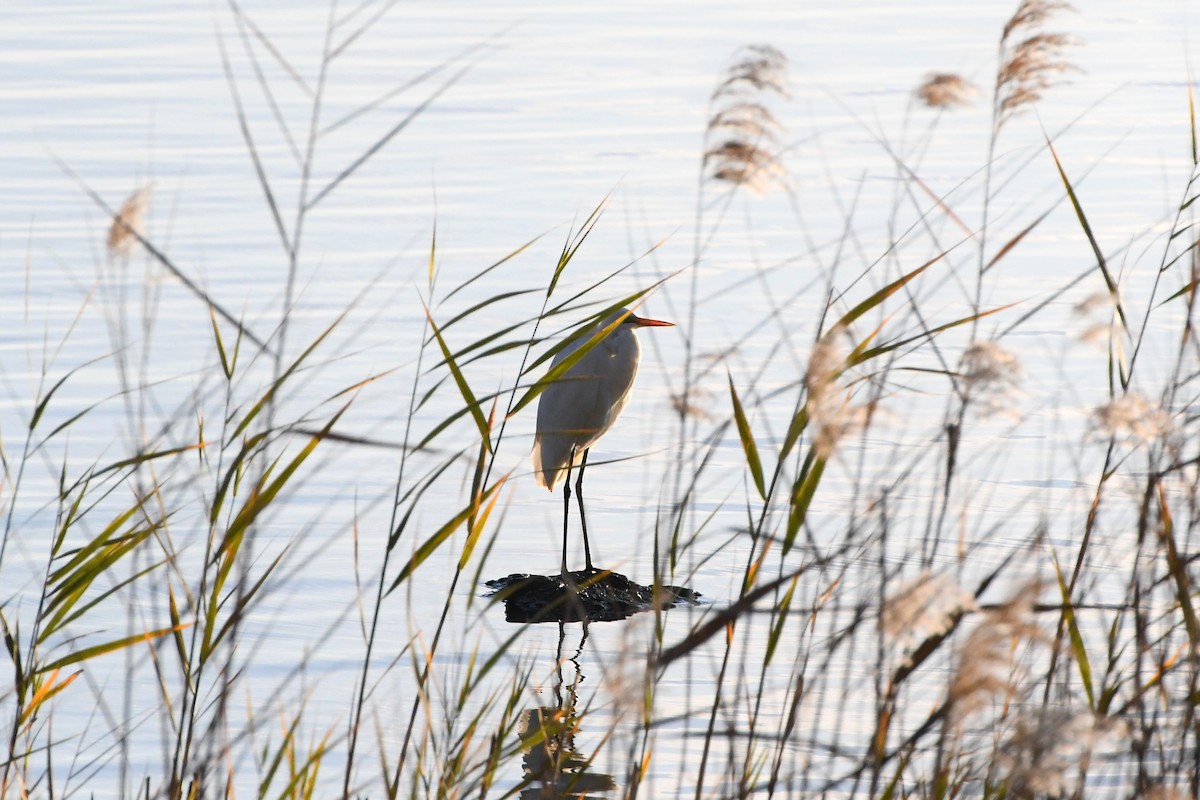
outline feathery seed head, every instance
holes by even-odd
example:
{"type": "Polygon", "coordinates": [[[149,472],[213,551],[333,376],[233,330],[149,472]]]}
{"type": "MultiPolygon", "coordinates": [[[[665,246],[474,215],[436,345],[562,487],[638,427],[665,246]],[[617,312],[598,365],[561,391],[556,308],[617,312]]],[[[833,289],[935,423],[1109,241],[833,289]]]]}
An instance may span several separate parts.
{"type": "Polygon", "coordinates": [[[153,185],[148,183],[133,192],[123,204],[111,224],[107,235],[106,246],[113,255],[127,256],[131,254],[134,246],[138,241],[138,237],[143,236],[143,218],[149,204],[153,185]]]}
{"type": "Polygon", "coordinates": [[[1122,730],[1120,723],[1098,717],[1088,710],[1078,711],[1071,708],[1039,705],[1035,708],[1021,711],[1016,718],[1013,730],[997,754],[997,765],[1006,776],[1009,791],[1019,797],[1042,795],[1056,797],[1073,792],[1092,752],[1107,739],[1122,730]]]}
{"type": "Polygon", "coordinates": [[[1046,642],[1046,636],[1034,620],[1033,608],[1041,586],[1034,582],[1019,588],[1007,602],[984,613],[959,650],[957,666],[952,677],[947,699],[952,723],[957,727],[969,716],[996,701],[1013,699],[1019,691],[1019,683],[1014,672],[1014,652],[1023,641],[1033,644],[1046,642]]]}
{"type": "Polygon", "coordinates": [[[840,341],[846,332],[844,326],[835,326],[822,336],[813,349],[805,379],[807,391],[807,410],[814,443],[820,457],[828,459],[843,436],[866,427],[872,408],[870,404],[851,404],[849,391],[839,385],[838,380],[847,366],[845,351],[840,341]]]}
{"type": "Polygon", "coordinates": [[[935,574],[925,569],[916,579],[903,585],[896,593],[885,598],[880,617],[880,624],[883,631],[893,642],[896,649],[901,652],[909,651],[928,639],[946,633],[960,614],[977,609],[974,596],[956,583],[953,578],[944,573],[935,574]]]}
{"type": "Polygon", "coordinates": [[[1068,3],[1051,0],[1023,0],[1014,14],[1005,25],[1000,43],[1001,61],[997,74],[995,97],[995,128],[998,132],[1012,116],[1040,100],[1044,92],[1054,84],[1056,75],[1078,69],[1066,60],[1065,50],[1079,43],[1074,38],[1062,34],[1041,32],[1040,27],[1055,13],[1074,9],[1068,3]]]}
{"type": "Polygon", "coordinates": [[[950,73],[929,73],[915,91],[916,97],[928,107],[946,109],[970,104],[973,97],[979,93],[977,86],[959,75],[950,73]]]}
{"type": "Polygon", "coordinates": [[[713,95],[712,102],[713,111],[707,126],[703,167],[707,179],[747,188],[758,194],[766,193],[785,173],[777,154],[782,126],[764,103],[769,94],[787,98],[787,59],[780,51],[767,45],[750,45],[739,50],[713,95]]]}
{"type": "Polygon", "coordinates": [[[1137,444],[1148,444],[1168,438],[1174,432],[1171,417],[1165,408],[1152,404],[1141,394],[1131,391],[1096,409],[1093,414],[1092,421],[1094,429],[1108,436],[1127,437],[1137,444]]]}
{"type": "Polygon", "coordinates": [[[993,414],[1013,410],[1023,373],[1023,369],[1015,354],[992,341],[978,341],[969,346],[961,356],[958,370],[965,392],[975,400],[982,400],[984,414],[993,414]]]}

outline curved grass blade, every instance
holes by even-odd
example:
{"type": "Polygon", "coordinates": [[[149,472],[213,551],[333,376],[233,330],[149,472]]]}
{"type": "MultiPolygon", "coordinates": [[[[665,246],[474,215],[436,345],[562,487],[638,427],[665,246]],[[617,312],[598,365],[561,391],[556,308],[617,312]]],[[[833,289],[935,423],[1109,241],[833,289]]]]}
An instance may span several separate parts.
{"type": "MultiPolygon", "coordinates": [[[[231,324],[238,328],[241,334],[266,353],[270,352],[265,341],[257,336],[243,324],[231,313],[218,303],[186,274],[164,253],[137,231],[128,231],[154,259],[171,273],[193,294],[207,304],[231,324]]],[[[64,162],[57,158],[53,158],[55,163],[92,201],[99,208],[113,220],[117,220],[119,216],[88,184],[64,162]]]]}
{"type": "Polygon", "coordinates": [[[227,356],[223,341],[217,321],[215,309],[210,305],[209,309],[214,338],[217,347],[223,373],[228,381],[232,378],[234,365],[227,356]]]}
{"type": "Polygon", "coordinates": [[[787,457],[791,450],[795,445],[806,428],[809,420],[807,410],[807,406],[802,406],[793,417],[786,432],[783,444],[780,450],[779,461],[782,463],[787,457]]]}
{"type": "Polygon", "coordinates": [[[771,630],[764,659],[764,666],[769,665],[775,653],[789,614],[792,599],[798,584],[799,576],[797,575],[793,579],[789,588],[777,606],[778,617],[771,630]]]}
{"type": "Polygon", "coordinates": [[[610,190],[585,220],[577,233],[569,234],[560,256],[551,280],[546,290],[547,299],[552,295],[563,272],[576,253],[598,222],[612,194],[610,190]]]}
{"type": "Polygon", "coordinates": [[[1062,618],[1067,628],[1070,641],[1072,654],[1077,666],[1090,709],[1095,711],[1096,706],[1090,662],[1075,614],[1071,593],[1061,569],[1056,555],[1053,556],[1054,565],[1062,602],[1062,618]]]}
{"type": "Polygon", "coordinates": [[[991,269],[1004,257],[1011,251],[1030,233],[1050,215],[1051,211],[1048,210],[1044,212],[1025,228],[1008,240],[984,266],[983,271],[985,273],[991,269]]]}
{"type": "Polygon", "coordinates": [[[475,282],[522,253],[542,238],[546,234],[540,234],[535,237],[476,274],[459,285],[452,290],[442,299],[442,303],[446,302],[456,294],[475,282]]]}
{"type": "MultiPolygon", "coordinates": [[[[441,326],[443,333],[458,322],[495,303],[515,297],[540,292],[540,288],[507,291],[492,295],[457,314],[441,326]]],[[[526,324],[525,320],[504,330],[508,331],[526,324]]]]}
{"type": "MultiPolygon", "coordinates": [[[[63,386],[67,380],[81,370],[108,357],[104,355],[85,362],[69,371],[52,386],[44,397],[37,403],[29,425],[30,432],[35,429],[44,413],[45,409],[57,390],[63,386]]],[[[71,420],[77,419],[78,415],[71,420]]]]}
{"type": "MultiPolygon", "coordinates": [[[[1097,260],[1097,265],[1101,273],[1124,331],[1129,336],[1129,328],[1125,311],[1119,297],[1118,287],[1108,267],[1107,261],[1097,241],[1070,180],[1067,176],[1051,140],[1047,135],[1046,142],[1078,220],[1097,260]]],[[[1125,384],[1124,377],[1121,383],[1125,384]]]]}
{"type": "Polygon", "coordinates": [[[482,505],[506,480],[502,478],[483,491],[477,498],[473,498],[469,504],[443,525],[419,547],[402,569],[389,588],[388,593],[392,592],[413,574],[417,568],[447,540],[460,525],[477,513],[482,505]]]}
{"type": "Polygon", "coordinates": [[[1011,303],[983,312],[970,315],[936,327],[907,338],[860,351],[856,349],[847,359],[848,366],[854,366],[860,364],[909,344],[923,340],[945,331],[986,317],[1014,307],[1018,303],[1011,303]]]}
{"type": "MultiPolygon", "coordinates": [[[[523,322],[508,326],[493,332],[453,353],[452,356],[460,368],[465,364],[496,353],[511,349],[515,346],[529,346],[529,339],[521,339],[517,341],[503,344],[476,354],[468,361],[464,361],[463,357],[489,345],[497,339],[527,324],[523,322]]],[[[430,367],[425,373],[431,372],[448,363],[444,358],[430,367]]],[[[443,326],[439,329],[444,332],[446,328],[443,326]]],[[[431,336],[431,341],[436,338],[431,336]]]]}
{"type": "Polygon", "coordinates": [[[271,401],[283,385],[312,353],[332,332],[342,321],[346,315],[344,311],[320,334],[313,341],[288,367],[255,404],[227,438],[231,441],[237,438],[257,416],[271,401]]]}
{"type": "Polygon", "coordinates": [[[839,319],[833,327],[846,327],[870,310],[878,306],[886,299],[947,255],[949,251],[945,251],[907,274],[880,289],[856,305],[839,319]]]}
{"type": "Polygon", "coordinates": [[[271,503],[297,470],[316,448],[324,438],[324,434],[332,428],[349,407],[348,403],[340,409],[320,432],[311,439],[300,452],[289,462],[281,473],[271,482],[267,483],[271,470],[267,471],[237,514],[227,530],[221,545],[221,550],[228,550],[235,542],[239,542],[245,531],[271,503]]]}
{"type": "Polygon", "coordinates": [[[736,391],[730,375],[728,380],[735,421],[742,448],[756,488],[761,498],[766,501],[766,491],[762,465],[757,446],[743,408],[736,391]]]}
{"type": "Polygon", "coordinates": [[[43,682],[28,703],[22,710],[15,725],[19,728],[24,725],[26,721],[30,720],[44,703],[65,689],[81,674],[82,670],[76,671],[60,682],[56,680],[60,669],[54,668],[43,682]]]}
{"type": "Polygon", "coordinates": [[[1200,165],[1200,155],[1197,148],[1197,131],[1196,122],[1195,105],[1192,85],[1189,82],[1188,89],[1188,98],[1189,124],[1191,153],[1194,167],[1200,165]]]}
{"type": "Polygon", "coordinates": [[[1188,559],[1180,557],[1174,534],[1173,520],[1167,500],[1166,491],[1162,481],[1156,481],[1158,493],[1160,523],[1160,536],[1163,542],[1167,558],[1167,567],[1176,585],[1176,599],[1179,604],[1186,630],[1192,647],[1200,647],[1200,624],[1192,600],[1191,582],[1188,572],[1188,559]]]}
{"type": "Polygon", "coordinates": [[[492,447],[490,439],[490,428],[483,414],[479,403],[466,380],[427,307],[425,311],[428,321],[442,351],[445,361],[466,404],[467,410],[471,413],[482,440],[488,452],[492,453],[492,447]]]}
{"type": "MultiPolygon", "coordinates": [[[[499,497],[499,492],[494,492],[492,498],[471,523],[468,537],[459,560],[459,569],[464,569],[472,554],[499,497]]],[[[495,488],[497,488],[506,481],[509,476],[505,475],[499,479],[495,488]]]]}
{"type": "Polygon", "coordinates": [[[55,670],[77,663],[142,642],[146,642],[188,627],[192,623],[185,623],[179,627],[174,626],[153,630],[82,649],[38,668],[36,672],[45,672],[55,670]]]}
{"type": "Polygon", "coordinates": [[[728,626],[744,614],[750,611],[759,600],[806,572],[806,567],[801,567],[750,591],[730,605],[713,614],[703,623],[691,630],[685,638],[675,645],[663,649],[655,662],[655,666],[661,669],[685,656],[719,633],[724,632],[728,626]]]}
{"type": "Polygon", "coordinates": [[[312,210],[344,181],[350,177],[364,164],[386,146],[389,142],[429,108],[443,94],[460,81],[470,70],[470,65],[459,70],[436,89],[385,134],[362,153],[327,184],[303,207],[306,212],[312,210]]]}
{"type": "Polygon", "coordinates": [[[816,448],[812,447],[807,454],[805,462],[794,485],[789,506],[789,512],[783,549],[784,556],[790,552],[805,518],[823,474],[826,462],[826,458],[817,456],[816,448]]]}
{"type": "MultiPolygon", "coordinates": [[[[67,613],[72,606],[64,605],[53,618],[43,628],[38,638],[40,643],[44,643],[55,630],[64,627],[82,616],[88,611],[118,591],[130,585],[159,567],[169,562],[169,559],[163,559],[136,573],[130,577],[118,583],[94,599],[87,602],[71,613],[67,613]]],[[[172,620],[177,625],[179,620],[172,620]]]]}

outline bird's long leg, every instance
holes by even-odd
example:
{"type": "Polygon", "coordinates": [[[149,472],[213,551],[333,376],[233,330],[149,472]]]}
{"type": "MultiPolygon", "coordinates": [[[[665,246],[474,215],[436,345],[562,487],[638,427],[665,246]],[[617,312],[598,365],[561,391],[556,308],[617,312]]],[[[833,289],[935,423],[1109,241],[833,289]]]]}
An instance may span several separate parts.
{"type": "Polygon", "coordinates": [[[579,508],[584,541],[586,564],[586,570],[591,573],[593,568],[588,537],[582,487],[584,473],[586,466],[589,449],[585,449],[582,458],[576,484],[576,497],[579,508]]]}
{"type": "Polygon", "coordinates": [[[566,478],[564,482],[564,511],[563,534],[563,544],[561,566],[561,574],[565,576],[567,573],[567,562],[568,530],[571,492],[570,487],[571,469],[574,461],[575,451],[575,447],[572,446],[570,457],[567,462],[567,471],[566,478]]]}

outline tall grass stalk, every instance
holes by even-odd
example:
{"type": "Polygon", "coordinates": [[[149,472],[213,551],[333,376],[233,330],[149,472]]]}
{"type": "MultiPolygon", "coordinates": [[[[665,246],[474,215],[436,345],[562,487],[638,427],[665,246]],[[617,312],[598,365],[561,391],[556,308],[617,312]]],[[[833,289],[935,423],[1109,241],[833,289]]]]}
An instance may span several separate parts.
{"type": "Polygon", "coordinates": [[[977,798],[1195,795],[1200,784],[1196,715],[1200,686],[1200,628],[1195,583],[1200,461],[1195,452],[1200,267],[1194,213],[1200,178],[1191,94],[1175,204],[1142,256],[1100,220],[1065,128],[1029,139],[1033,154],[1003,155],[997,142],[1023,135],[1013,121],[1068,71],[1065,35],[1043,30],[1066,6],[1023,0],[1002,30],[983,163],[942,192],[928,175],[944,116],[974,94],[957,73],[934,72],[918,88],[897,140],[863,123],[895,182],[884,219],[864,219],[864,180],[845,198],[832,180],[825,199],[793,172],[797,158],[820,157],[818,138],[789,144],[787,58],[767,44],[741,49],[716,81],[700,148],[694,221],[683,269],[638,273],[659,244],[597,277],[581,263],[612,220],[618,193],[597,200],[549,252],[538,235],[460,274],[448,269],[436,213],[414,279],[378,304],[382,277],[335,311],[304,314],[303,274],[315,267],[304,238],[334,192],[344,192],[488,51],[478,44],[331,121],[340,63],[373,35],[392,4],[330,7],[313,76],[291,63],[247,10],[231,0],[219,52],[235,121],[267,215],[280,291],[267,313],[238,311],[221,286],[205,287],[164,233],[149,182],[115,203],[64,163],[61,167],[105,218],[96,275],[73,318],[28,347],[42,359],[1,445],[0,629],[11,677],[0,696],[7,736],[0,797],[498,797],[617,793],[623,796],[977,798]],[[590,332],[614,309],[649,301],[669,307],[683,338],[653,352],[669,389],[654,415],[677,414],[649,522],[647,551],[625,561],[659,586],[686,582],[716,599],[689,611],[658,606],[618,626],[559,624],[552,655],[535,649],[543,631],[500,622],[503,611],[479,586],[530,525],[518,517],[532,405],[604,336],[590,332]],[[1076,311],[1102,338],[1103,354],[1062,351],[1075,382],[1087,367],[1099,394],[1065,386],[1084,413],[1043,413],[1055,453],[1044,476],[1006,479],[1037,415],[1024,408],[1030,379],[1019,333],[1039,335],[1089,283],[1101,297],[1076,311]],[[1072,226],[1075,260],[1057,286],[1023,303],[998,278],[1037,250],[1035,232],[1064,216],[1072,226]],[[801,256],[728,274],[702,267],[755,239],[756,202],[785,205],[801,256]],[[193,313],[172,323],[204,332],[199,354],[180,347],[188,390],[157,370],[168,293],[193,313]],[[404,92],[420,95],[341,165],[318,172],[327,135],[358,129],[404,92]],[[367,326],[390,324],[394,307],[412,317],[383,366],[345,377],[367,326]],[[1057,189],[1009,229],[991,210],[1028,172],[1049,178],[1057,189]],[[726,341],[701,322],[732,294],[761,292],[760,318],[726,341]],[[73,363],[67,343],[93,314],[103,314],[109,355],[73,363]],[[311,565],[344,547],[354,571],[331,591],[311,565]],[[819,201],[839,210],[839,229],[819,235],[805,224],[805,208],[819,201]],[[302,638],[286,634],[297,596],[325,613],[302,638]],[[112,396],[94,397],[84,380],[112,368],[112,396]],[[387,453],[386,479],[353,470],[387,453]],[[381,396],[393,402],[383,420],[360,409],[381,396]],[[575,356],[552,367],[554,355],[584,339],[575,356]],[[95,449],[89,440],[108,427],[112,442],[95,449]],[[150,285],[165,272],[179,285],[150,285]]]}

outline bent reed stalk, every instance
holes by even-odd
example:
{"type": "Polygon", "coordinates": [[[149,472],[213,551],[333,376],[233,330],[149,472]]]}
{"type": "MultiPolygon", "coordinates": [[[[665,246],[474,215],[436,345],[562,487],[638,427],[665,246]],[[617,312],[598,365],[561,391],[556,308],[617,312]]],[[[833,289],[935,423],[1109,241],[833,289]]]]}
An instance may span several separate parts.
{"type": "MultiPolygon", "coordinates": [[[[637,273],[658,246],[595,279],[579,263],[619,197],[600,200],[546,258],[541,237],[516,245],[465,276],[443,276],[435,219],[410,307],[409,354],[348,381],[334,366],[359,354],[364,329],[388,317],[371,306],[375,283],[316,325],[298,311],[303,228],[421,113],[465,76],[472,48],[400,91],[422,90],[413,110],[322,183],[312,169],[325,134],[371,117],[377,100],[322,128],[331,70],[379,21],[367,4],[328,20],[316,86],[310,84],[236,2],[229,6],[247,68],[274,127],[255,122],[231,53],[221,50],[236,120],[278,239],[282,307],[269,323],[232,314],[220,286],[202,289],[156,227],[148,182],[114,210],[87,186],[106,218],[104,266],[96,289],[50,346],[35,345],[36,387],[4,425],[0,625],[11,673],[0,700],[8,735],[0,798],[112,793],[130,797],[510,797],[617,791],[623,796],[956,798],[1086,797],[1115,786],[1120,796],[1192,797],[1200,784],[1196,716],[1200,693],[1200,626],[1194,588],[1200,489],[1196,403],[1200,358],[1194,310],[1200,267],[1192,208],[1200,190],[1194,114],[1179,126],[1193,145],[1150,275],[1109,267],[1124,236],[1093,227],[1082,167],[1055,137],[1033,139],[1040,161],[997,156],[996,138],[1020,136],[1016,120],[1065,71],[1065,36],[1040,29],[1064,4],[1025,0],[1002,30],[985,165],[972,178],[981,230],[963,232],[962,194],[934,194],[905,153],[932,152],[940,127],[931,122],[914,149],[880,143],[903,177],[881,250],[856,259],[872,227],[847,203],[841,232],[813,247],[786,135],[787,58],[766,44],[739,51],[717,82],[700,155],[691,262],[680,272],[637,273]],[[524,646],[540,634],[527,625],[499,627],[500,609],[475,591],[522,527],[514,497],[527,442],[515,433],[556,374],[551,361],[596,320],[650,296],[687,324],[677,345],[651,351],[671,383],[653,413],[678,415],[668,452],[637,459],[657,466],[649,564],[657,584],[691,584],[719,599],[690,613],[657,608],[620,628],[560,627],[551,667],[524,646]],[[997,478],[1032,429],[1030,355],[1016,335],[1059,323],[1052,301],[1099,293],[1075,312],[1083,338],[1061,357],[1087,361],[1106,394],[1072,419],[1053,416],[1046,437],[1067,443],[1050,480],[997,478]],[[792,205],[799,251],[813,254],[803,290],[781,292],[773,281],[796,265],[756,265],[733,280],[699,267],[776,195],[792,205]],[[156,373],[151,351],[163,325],[160,293],[129,300],[129,265],[174,273],[209,341],[180,393],[156,373]],[[1036,244],[1031,235],[1056,209],[1078,222],[1079,262],[1046,301],[984,307],[981,300],[1036,244]],[[302,650],[281,632],[295,597],[324,590],[311,565],[341,547],[353,552],[353,589],[334,597],[302,650]],[[999,224],[988,213],[1010,184],[992,185],[992,165],[1050,175],[1062,188],[1051,209],[999,224]],[[698,324],[738,280],[761,290],[762,319],[731,342],[698,324]],[[112,353],[96,362],[72,363],[65,342],[102,301],[112,353]],[[295,135],[261,60],[310,89],[305,138],[295,135]],[[70,390],[112,361],[115,395],[81,401],[70,390]],[[391,459],[385,489],[346,466],[381,451],[391,459]],[[75,456],[110,419],[116,406],[123,429],[99,455],[75,456]],[[272,173],[260,155],[267,140],[287,147],[295,172],[272,173]],[[382,422],[359,409],[400,385],[403,399],[382,422]],[[963,273],[957,306],[936,292],[963,273]],[[1167,341],[1170,357],[1152,366],[1142,353],[1167,341]],[[919,415],[932,397],[944,411],[919,415]]],[[[930,73],[911,113],[940,114],[973,94],[956,73],[930,73]]]]}

